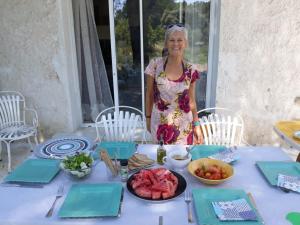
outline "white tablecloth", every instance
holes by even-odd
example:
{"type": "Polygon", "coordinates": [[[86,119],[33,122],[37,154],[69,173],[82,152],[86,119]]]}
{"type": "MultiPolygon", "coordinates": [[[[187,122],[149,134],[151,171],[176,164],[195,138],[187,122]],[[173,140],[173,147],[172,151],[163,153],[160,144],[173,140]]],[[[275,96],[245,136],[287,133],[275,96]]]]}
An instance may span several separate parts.
{"type": "MultiPolygon", "coordinates": [[[[55,198],[55,195],[59,184],[65,183],[65,194],[74,182],[62,172],[50,183],[42,188],[0,187],[0,225],[7,225],[15,224],[30,225],[58,224],[65,225],[90,225],[94,224],[153,225],[158,224],[158,219],[160,215],[164,215],[164,225],[182,225],[189,224],[187,220],[187,208],[182,195],[170,202],[160,203],[150,203],[139,199],[130,194],[125,187],[124,201],[122,208],[122,214],[120,218],[66,219],[60,219],[57,213],[65,198],[66,194],[57,202],[53,216],[47,219],[45,215],[55,198]]],[[[291,225],[285,218],[286,214],[290,212],[300,211],[300,195],[292,192],[286,193],[269,185],[255,165],[255,161],[268,160],[290,160],[279,148],[269,147],[243,147],[238,149],[240,159],[234,165],[235,174],[232,179],[218,186],[210,186],[204,185],[185,171],[183,172],[188,184],[188,188],[203,188],[201,187],[243,189],[247,192],[251,192],[256,202],[258,209],[267,225],[291,225]]],[[[89,178],[76,183],[96,183],[107,182],[106,172],[104,164],[99,162],[89,178]]],[[[137,150],[142,153],[148,154],[151,158],[155,159],[157,146],[153,145],[140,145],[137,150]]],[[[192,215],[196,217],[195,210],[192,215]]]]}

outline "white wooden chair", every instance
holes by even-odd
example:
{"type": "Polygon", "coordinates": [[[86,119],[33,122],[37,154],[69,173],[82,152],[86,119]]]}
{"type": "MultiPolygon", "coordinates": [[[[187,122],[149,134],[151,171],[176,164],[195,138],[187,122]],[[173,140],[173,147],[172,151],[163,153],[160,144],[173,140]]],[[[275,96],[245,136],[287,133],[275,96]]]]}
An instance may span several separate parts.
{"type": "Polygon", "coordinates": [[[230,110],[225,108],[207,108],[202,110],[198,111],[198,113],[202,134],[203,132],[204,144],[207,145],[223,145],[229,147],[229,146],[240,145],[242,141],[244,129],[244,123],[242,117],[230,110]],[[207,115],[201,116],[204,112],[211,113],[207,115]]]}
{"type": "Polygon", "coordinates": [[[117,107],[113,107],[106,109],[99,113],[96,119],[95,124],[97,135],[97,141],[119,141],[123,142],[128,141],[135,141],[138,136],[138,132],[140,131],[142,137],[142,141],[145,142],[145,137],[146,127],[145,118],[143,114],[140,110],[133,107],[127,106],[121,106],[117,107]],[[104,129],[104,137],[101,137],[100,129],[104,129]]]}
{"type": "Polygon", "coordinates": [[[30,140],[30,136],[34,136],[36,144],[38,144],[37,137],[37,133],[38,119],[36,110],[26,108],[25,99],[21,93],[13,91],[0,91],[0,160],[1,158],[2,142],[6,143],[7,150],[8,156],[8,171],[11,172],[11,159],[10,144],[14,141],[27,138],[32,150],[33,148],[32,144],[30,140]]]}

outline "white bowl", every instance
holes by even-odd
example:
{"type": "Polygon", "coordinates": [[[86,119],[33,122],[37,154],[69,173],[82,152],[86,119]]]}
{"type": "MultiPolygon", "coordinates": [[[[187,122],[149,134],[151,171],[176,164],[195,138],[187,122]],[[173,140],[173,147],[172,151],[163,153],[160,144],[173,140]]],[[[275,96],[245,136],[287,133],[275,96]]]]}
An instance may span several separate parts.
{"type": "Polygon", "coordinates": [[[298,139],[300,139],[300,130],[294,132],[294,137],[298,139]]]}
{"type": "Polygon", "coordinates": [[[73,176],[77,178],[82,178],[90,174],[91,172],[91,168],[87,168],[83,170],[71,170],[67,171],[69,172],[71,176],[73,176]]]}
{"type": "Polygon", "coordinates": [[[91,173],[92,169],[92,167],[87,167],[83,169],[73,170],[72,170],[65,168],[65,164],[62,162],[61,162],[60,166],[63,171],[70,176],[74,178],[80,179],[85,177],[91,173]]]}
{"type": "Polygon", "coordinates": [[[185,149],[186,148],[178,147],[178,149],[175,149],[171,151],[167,152],[167,155],[163,160],[168,163],[175,168],[181,168],[181,169],[187,166],[191,160],[191,154],[188,154],[187,159],[183,159],[179,160],[172,158],[176,155],[181,156],[186,156],[187,152],[185,149]]]}

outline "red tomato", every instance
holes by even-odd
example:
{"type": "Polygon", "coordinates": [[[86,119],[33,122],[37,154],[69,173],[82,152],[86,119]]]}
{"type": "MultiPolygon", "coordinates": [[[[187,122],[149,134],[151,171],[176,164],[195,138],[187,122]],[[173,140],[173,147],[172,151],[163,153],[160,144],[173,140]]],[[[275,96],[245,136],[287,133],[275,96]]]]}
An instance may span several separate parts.
{"type": "Polygon", "coordinates": [[[221,174],[220,173],[216,173],[214,174],[216,179],[222,179],[221,174]]]}
{"type": "Polygon", "coordinates": [[[207,172],[205,174],[205,178],[206,178],[210,179],[211,175],[211,173],[207,172]]]}
{"type": "Polygon", "coordinates": [[[222,172],[222,179],[224,179],[228,177],[228,175],[225,171],[223,174],[222,172]]]}

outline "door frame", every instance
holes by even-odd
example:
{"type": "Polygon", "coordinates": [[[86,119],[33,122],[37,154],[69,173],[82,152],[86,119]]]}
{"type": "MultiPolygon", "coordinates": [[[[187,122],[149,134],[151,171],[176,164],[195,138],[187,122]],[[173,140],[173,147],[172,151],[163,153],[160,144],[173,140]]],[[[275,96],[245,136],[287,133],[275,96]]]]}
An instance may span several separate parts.
{"type": "MultiPolygon", "coordinates": [[[[114,106],[117,107],[119,106],[119,100],[118,79],[117,68],[116,49],[115,30],[114,9],[114,5],[113,0],[108,0],[109,2],[109,19],[110,25],[109,23],[110,28],[111,48],[112,66],[113,80],[114,102],[114,106]]],[[[141,82],[142,104],[142,111],[144,115],[145,113],[145,96],[144,73],[144,56],[143,35],[143,9],[142,0],[139,0],[139,13],[140,35],[140,51],[141,57],[140,61],[141,65],[141,82]]]]}
{"type": "Polygon", "coordinates": [[[59,44],[61,45],[60,50],[58,54],[58,58],[66,64],[59,65],[55,65],[61,70],[61,77],[60,81],[62,82],[65,89],[67,103],[66,107],[70,108],[70,114],[68,114],[66,122],[68,123],[67,127],[71,132],[79,128],[83,123],[79,82],[76,49],[75,36],[73,15],[72,0],[58,0],[57,3],[59,13],[58,22],[58,28],[59,44]]]}
{"type": "Polygon", "coordinates": [[[216,91],[218,71],[219,49],[219,42],[220,24],[221,2],[221,0],[211,0],[210,13],[210,20],[209,37],[208,60],[208,69],[206,89],[206,103],[205,101],[206,108],[211,108],[216,106],[216,91]]]}

